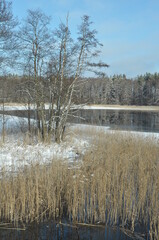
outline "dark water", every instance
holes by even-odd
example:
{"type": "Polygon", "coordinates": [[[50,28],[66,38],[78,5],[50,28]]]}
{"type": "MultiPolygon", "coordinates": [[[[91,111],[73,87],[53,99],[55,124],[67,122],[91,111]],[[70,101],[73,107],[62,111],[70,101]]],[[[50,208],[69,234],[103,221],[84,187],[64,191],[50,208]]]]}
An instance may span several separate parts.
{"type": "Polygon", "coordinates": [[[139,111],[133,111],[125,110],[127,111],[121,110],[78,110],[80,111],[74,113],[75,117],[69,120],[72,122],[78,123],[89,124],[104,126],[108,126],[112,129],[126,130],[137,131],[155,132],[159,132],[159,112],[139,111]]]}
{"type": "MultiPolygon", "coordinates": [[[[112,129],[127,130],[136,131],[157,132],[159,132],[159,112],[141,111],[119,110],[75,110],[72,115],[75,117],[70,116],[68,120],[70,122],[75,123],[90,124],[104,126],[108,126],[112,129]]],[[[27,110],[15,110],[11,111],[5,111],[5,114],[15,116],[24,117],[28,117],[28,112],[27,110]]],[[[30,116],[33,120],[35,117],[35,112],[36,111],[32,110],[29,113],[30,116]]],[[[48,111],[46,111],[46,114],[48,114],[48,111]]],[[[0,114],[2,114],[1,110],[0,114]]]]}
{"type": "Polygon", "coordinates": [[[0,229],[0,239],[3,240],[129,240],[133,239],[125,234],[119,229],[115,229],[103,227],[90,227],[78,226],[78,228],[62,225],[59,226],[55,224],[51,223],[48,224],[40,224],[38,225],[34,224],[24,231],[12,230],[7,229],[9,230],[0,229]]]}

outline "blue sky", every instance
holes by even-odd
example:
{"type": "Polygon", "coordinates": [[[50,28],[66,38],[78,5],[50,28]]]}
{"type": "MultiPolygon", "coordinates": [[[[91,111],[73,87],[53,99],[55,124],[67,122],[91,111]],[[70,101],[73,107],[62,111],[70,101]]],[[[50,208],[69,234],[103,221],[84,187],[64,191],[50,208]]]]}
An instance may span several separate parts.
{"type": "Polygon", "coordinates": [[[27,15],[27,9],[35,9],[40,8],[48,15],[52,17],[52,28],[57,27],[61,20],[64,21],[68,12],[69,12],[69,17],[70,27],[75,34],[76,26],[80,24],[81,17],[85,14],[89,15],[94,23],[94,26],[98,32],[98,39],[102,42],[104,46],[102,50],[101,59],[111,66],[106,71],[108,75],[119,74],[125,74],[129,77],[133,77],[148,72],[152,73],[159,72],[159,16],[158,12],[159,8],[159,0],[13,0],[13,12],[20,20],[27,15]]]}

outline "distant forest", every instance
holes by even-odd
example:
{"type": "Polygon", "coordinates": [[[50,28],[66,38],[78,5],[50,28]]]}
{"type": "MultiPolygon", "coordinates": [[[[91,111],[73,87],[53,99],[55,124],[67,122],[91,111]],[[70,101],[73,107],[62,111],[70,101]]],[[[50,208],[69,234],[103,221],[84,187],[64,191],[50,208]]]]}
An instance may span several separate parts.
{"type": "Polygon", "coordinates": [[[97,104],[109,104],[132,105],[159,105],[159,74],[157,73],[154,74],[146,73],[147,74],[138,76],[134,79],[129,79],[124,75],[114,75],[113,77],[109,77],[102,79],[87,79],[87,80],[80,89],[80,97],[81,102],[85,102],[97,104]]]}
{"type": "MultiPolygon", "coordinates": [[[[113,77],[95,78],[87,78],[81,79],[77,82],[75,91],[74,92],[73,104],[109,104],[132,105],[159,105],[159,74],[157,73],[154,74],[146,73],[147,74],[138,76],[134,79],[129,79],[124,75],[114,75],[113,77]]],[[[27,89],[31,89],[32,81],[25,76],[21,77],[10,75],[6,77],[0,77],[0,101],[10,102],[27,103],[29,98],[28,99],[27,89]]],[[[49,101],[49,97],[47,83],[47,79],[43,79],[46,99],[49,101]]]]}

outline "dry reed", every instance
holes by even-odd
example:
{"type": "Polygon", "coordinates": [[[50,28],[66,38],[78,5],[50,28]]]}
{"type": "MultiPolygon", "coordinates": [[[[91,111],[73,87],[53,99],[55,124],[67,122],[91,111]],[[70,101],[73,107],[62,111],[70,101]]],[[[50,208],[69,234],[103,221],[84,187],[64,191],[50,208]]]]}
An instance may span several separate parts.
{"type": "Polygon", "coordinates": [[[91,137],[95,136],[93,140],[91,149],[86,153],[80,166],[77,169],[75,164],[70,165],[69,163],[59,160],[53,160],[51,164],[47,165],[32,164],[32,166],[23,168],[16,173],[8,175],[5,169],[1,172],[0,185],[0,218],[2,222],[11,222],[16,225],[20,222],[24,224],[42,221],[46,219],[55,219],[60,221],[63,217],[67,217],[73,222],[80,222],[94,224],[99,221],[111,225],[118,225],[135,231],[136,226],[142,226],[142,230],[149,233],[150,239],[158,239],[159,229],[159,146],[155,141],[132,137],[131,135],[125,136],[121,134],[111,134],[91,131],[86,133],[91,137]]]}

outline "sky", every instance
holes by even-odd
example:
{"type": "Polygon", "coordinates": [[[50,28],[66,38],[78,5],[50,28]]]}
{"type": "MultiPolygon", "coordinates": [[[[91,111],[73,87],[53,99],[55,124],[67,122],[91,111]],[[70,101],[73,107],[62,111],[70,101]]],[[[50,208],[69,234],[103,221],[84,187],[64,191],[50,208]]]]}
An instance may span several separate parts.
{"type": "Polygon", "coordinates": [[[127,77],[133,78],[139,75],[144,74],[147,72],[152,73],[159,72],[159,16],[158,12],[159,8],[159,0],[12,0],[13,13],[20,21],[26,17],[28,9],[41,9],[44,13],[52,18],[51,23],[53,28],[57,27],[60,22],[65,20],[68,12],[69,14],[69,25],[73,34],[77,31],[77,27],[80,23],[81,17],[85,14],[90,16],[94,27],[98,32],[97,36],[99,40],[103,45],[101,56],[100,59],[111,66],[105,71],[108,76],[116,74],[126,74],[127,77]]]}

